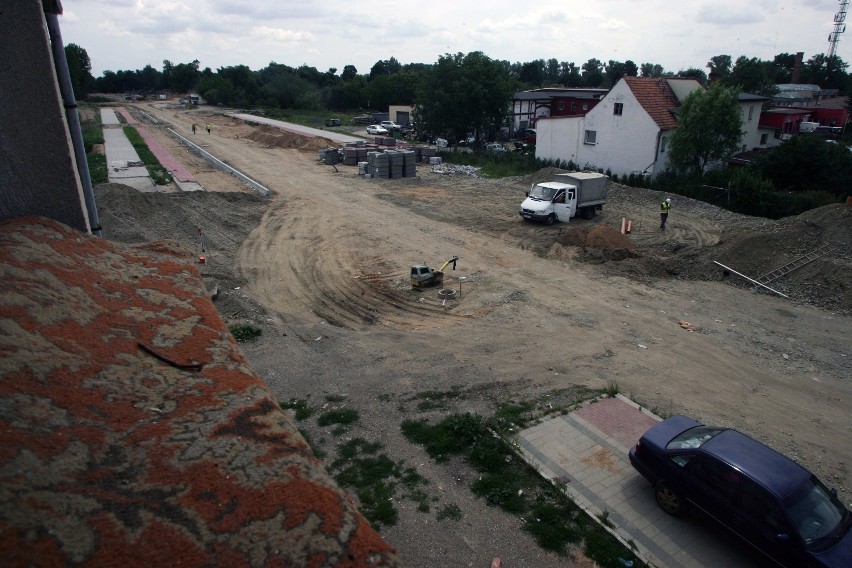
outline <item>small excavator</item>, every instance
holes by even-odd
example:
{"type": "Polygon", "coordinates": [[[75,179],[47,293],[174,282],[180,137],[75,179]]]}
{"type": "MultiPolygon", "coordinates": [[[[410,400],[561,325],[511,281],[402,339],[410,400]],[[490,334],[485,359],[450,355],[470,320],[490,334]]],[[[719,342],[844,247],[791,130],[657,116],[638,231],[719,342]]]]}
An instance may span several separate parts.
{"type": "Polygon", "coordinates": [[[452,264],[452,269],[456,270],[456,263],[460,257],[454,256],[447,261],[437,270],[433,270],[425,265],[416,265],[411,267],[410,280],[412,288],[422,288],[442,285],[443,282],[444,270],[449,264],[452,264]]]}

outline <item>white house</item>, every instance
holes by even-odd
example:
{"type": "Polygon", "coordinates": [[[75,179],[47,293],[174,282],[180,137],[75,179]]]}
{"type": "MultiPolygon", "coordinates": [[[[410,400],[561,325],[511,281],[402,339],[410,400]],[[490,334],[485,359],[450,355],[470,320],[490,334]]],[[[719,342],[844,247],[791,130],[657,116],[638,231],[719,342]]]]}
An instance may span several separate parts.
{"type": "MultiPolygon", "coordinates": [[[[620,176],[638,173],[654,176],[666,169],[668,159],[667,148],[671,135],[676,127],[676,112],[682,100],[693,91],[703,88],[697,80],[688,78],[653,78],[623,77],[601,101],[584,116],[538,118],[537,126],[536,158],[575,162],[580,168],[607,170],[620,176]]],[[[768,98],[744,93],[739,96],[743,127],[740,150],[745,151],[769,145],[765,131],[759,130],[761,107],[768,98]]]]}

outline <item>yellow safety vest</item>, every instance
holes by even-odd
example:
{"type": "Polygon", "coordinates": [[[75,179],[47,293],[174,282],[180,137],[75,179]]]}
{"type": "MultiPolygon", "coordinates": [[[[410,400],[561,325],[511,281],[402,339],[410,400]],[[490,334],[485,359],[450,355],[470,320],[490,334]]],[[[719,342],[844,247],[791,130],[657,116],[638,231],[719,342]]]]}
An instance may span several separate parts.
{"type": "Polygon", "coordinates": [[[671,207],[669,202],[664,201],[661,205],[661,213],[668,213],[671,207]]]}

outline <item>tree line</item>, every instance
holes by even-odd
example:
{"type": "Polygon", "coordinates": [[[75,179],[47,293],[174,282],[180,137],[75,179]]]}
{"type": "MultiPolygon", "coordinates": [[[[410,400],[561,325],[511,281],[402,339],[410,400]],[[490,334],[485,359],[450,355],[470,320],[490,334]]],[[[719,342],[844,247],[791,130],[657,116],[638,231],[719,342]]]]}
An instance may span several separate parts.
{"type": "MultiPolygon", "coordinates": [[[[238,107],[272,107],[340,111],[359,109],[384,109],[393,104],[414,104],[421,82],[434,81],[434,75],[446,70],[445,60],[464,61],[462,54],[447,54],[432,64],[418,63],[402,64],[393,57],[376,62],[367,73],[361,73],[352,65],[320,71],[310,66],[293,67],[274,62],[256,72],[244,65],[202,69],[198,60],[176,64],[168,60],[163,61],[161,70],[147,64],[143,69],[108,71],[96,78],[91,75],[91,62],[85,49],[74,43],[65,48],[76,96],[82,99],[90,93],[148,93],[168,90],[180,93],[195,91],[210,103],[238,107]]],[[[480,54],[501,75],[500,80],[510,83],[513,91],[544,87],[587,88],[610,88],[625,76],[658,77],[691,77],[706,85],[711,76],[727,86],[735,86],[742,91],[762,95],[772,95],[775,84],[791,82],[796,55],[782,52],[769,61],[741,56],[735,60],[729,55],[712,56],[703,68],[693,68],[672,72],[655,63],[591,59],[579,65],[554,58],[512,63],[504,60],[494,60],[480,54]]],[[[852,77],[847,72],[848,64],[839,57],[817,54],[802,63],[799,81],[845,92],[852,90],[852,77]]],[[[468,80],[474,84],[480,77],[472,76],[468,80]]]]}

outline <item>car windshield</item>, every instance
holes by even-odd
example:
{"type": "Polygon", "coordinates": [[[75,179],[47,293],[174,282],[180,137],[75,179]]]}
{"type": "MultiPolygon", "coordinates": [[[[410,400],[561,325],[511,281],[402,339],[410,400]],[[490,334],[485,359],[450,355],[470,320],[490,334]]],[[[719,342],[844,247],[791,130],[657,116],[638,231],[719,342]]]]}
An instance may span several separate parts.
{"type": "Polygon", "coordinates": [[[534,185],[529,193],[529,197],[540,200],[551,201],[556,194],[557,189],[549,187],[543,187],[539,185],[534,185]]]}
{"type": "Polygon", "coordinates": [[[783,504],[789,519],[809,549],[816,550],[826,547],[833,543],[835,536],[839,536],[846,524],[848,513],[832,495],[824,485],[815,478],[812,477],[783,504]]]}
{"type": "Polygon", "coordinates": [[[667,444],[666,449],[683,449],[698,448],[713,437],[724,430],[723,428],[703,426],[698,426],[683,432],[674,438],[667,444]]]}

